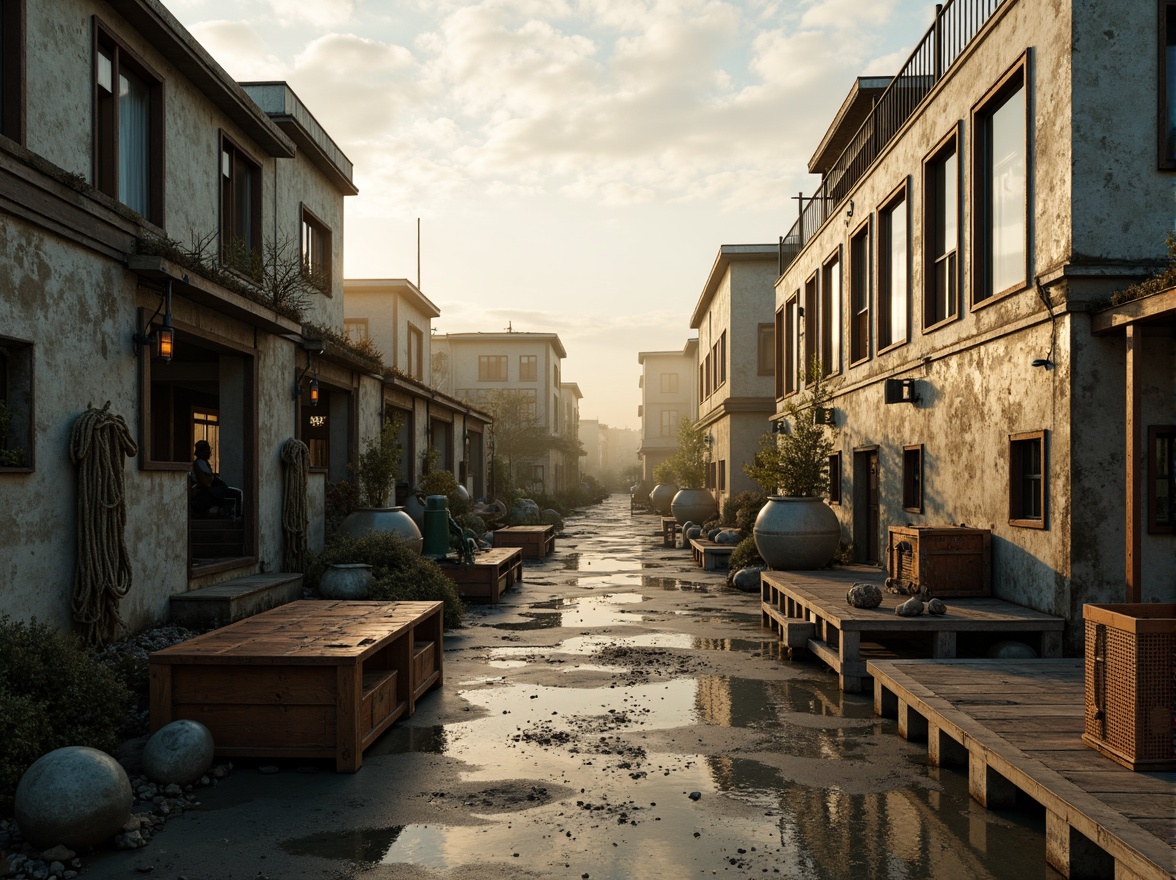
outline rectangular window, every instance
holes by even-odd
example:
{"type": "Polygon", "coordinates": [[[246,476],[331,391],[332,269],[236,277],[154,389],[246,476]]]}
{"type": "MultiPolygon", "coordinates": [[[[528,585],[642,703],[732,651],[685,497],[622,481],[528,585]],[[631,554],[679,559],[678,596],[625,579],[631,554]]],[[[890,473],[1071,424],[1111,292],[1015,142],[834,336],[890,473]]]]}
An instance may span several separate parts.
{"type": "Polygon", "coordinates": [[[802,319],[804,339],[804,361],[798,364],[798,369],[807,376],[808,366],[820,355],[819,342],[820,338],[818,289],[819,285],[818,273],[814,272],[806,281],[804,287],[804,299],[802,305],[800,315],[802,319]]]}
{"type": "Polygon", "coordinates": [[[713,358],[711,354],[708,354],[704,361],[705,390],[704,397],[709,397],[713,391],[713,358]]]}
{"type": "Polygon", "coordinates": [[[220,173],[221,187],[220,212],[221,234],[220,243],[222,263],[251,276],[260,275],[262,254],[261,223],[261,166],[222,134],[221,143],[220,173]]]}
{"type": "Polygon", "coordinates": [[[301,210],[301,230],[300,235],[302,270],[304,275],[319,289],[329,293],[331,289],[331,261],[332,239],[331,230],[309,210],[304,205],[301,210]]]}
{"type": "Polygon", "coordinates": [[[841,277],[839,256],[835,254],[823,267],[821,287],[821,352],[822,376],[828,376],[840,372],[841,366],[841,277]]]}
{"type": "Polygon", "coordinates": [[[707,463],[707,469],[704,489],[714,489],[717,484],[717,463],[712,461],[707,463]]]}
{"type": "Polygon", "coordinates": [[[660,376],[660,389],[662,394],[677,394],[679,391],[679,377],[677,373],[662,373],[660,376]]]}
{"type": "Polygon", "coordinates": [[[1160,4],[1159,43],[1158,132],[1161,169],[1176,169],[1176,0],[1165,0],[1160,4]]]}
{"type": "Polygon", "coordinates": [[[973,129],[976,133],[975,167],[974,246],[976,250],[972,261],[974,274],[973,304],[979,304],[993,297],[1024,286],[1026,282],[1027,178],[1026,107],[1023,68],[1019,67],[997,87],[975,113],[973,129]]]}
{"type": "Polygon", "coordinates": [[[700,401],[705,396],[704,391],[704,364],[699,364],[698,385],[698,393],[700,401]]]}
{"type": "Polygon", "coordinates": [[[424,345],[424,333],[422,329],[415,326],[410,323],[408,327],[407,340],[408,344],[407,359],[407,372],[410,377],[419,381],[423,381],[424,369],[423,353],[424,345]]]}
{"type": "Polygon", "coordinates": [[[926,329],[955,318],[958,312],[959,177],[956,139],[953,134],[934,154],[925,166],[924,251],[925,256],[924,281],[923,325],[926,329]]]}
{"type": "Polygon", "coordinates": [[[910,445],[904,447],[902,476],[903,482],[903,509],[908,512],[921,513],[923,509],[923,445],[910,445]]]}
{"type": "Polygon", "coordinates": [[[1046,431],[1010,435],[1009,476],[1009,494],[1010,500],[1009,521],[1011,525],[1041,529],[1045,528],[1046,516],[1045,443],[1046,431]]]}
{"type": "Polygon", "coordinates": [[[368,319],[344,319],[344,328],[347,335],[351,342],[355,343],[359,343],[369,338],[369,324],[368,319]]]}
{"type": "Polygon", "coordinates": [[[718,379],[716,386],[720,386],[726,382],[727,378],[727,332],[723,330],[718,345],[718,355],[717,359],[718,379]]]}
{"type": "Polygon", "coordinates": [[[507,356],[503,355],[478,356],[478,379],[483,382],[507,380],[507,356]]]}
{"type": "Polygon", "coordinates": [[[783,397],[797,392],[799,375],[799,310],[798,299],[801,292],[797,291],[786,302],[784,312],[783,384],[783,397]]]}
{"type": "Polygon", "coordinates": [[[870,227],[868,221],[853,236],[849,245],[851,310],[850,341],[851,363],[857,363],[866,360],[870,353],[870,307],[871,303],[870,266],[870,227]]]}
{"type": "Polygon", "coordinates": [[[774,321],[773,360],[774,382],[774,394],[777,399],[784,397],[784,350],[785,330],[784,309],[780,308],[775,312],[774,321]]]}
{"type": "Polygon", "coordinates": [[[519,357],[519,381],[537,381],[538,370],[537,367],[537,355],[523,355],[519,357]]]}
{"type": "Polygon", "coordinates": [[[879,351],[906,342],[909,288],[908,209],[904,185],[892,200],[879,211],[878,332],[879,351]]]}
{"type": "Polygon", "coordinates": [[[1148,532],[1155,534],[1171,534],[1176,532],[1176,425],[1148,426],[1148,532]]]}
{"type": "Polygon", "coordinates": [[[719,460],[717,463],[717,487],[719,491],[726,491],[726,476],[727,464],[726,460],[719,460]]]}
{"type": "Polygon", "coordinates": [[[774,374],[774,349],[775,329],[773,323],[762,323],[757,325],[757,374],[762,376],[774,374]]]}
{"type": "Polygon", "coordinates": [[[663,410],[660,414],[660,436],[665,437],[675,436],[677,432],[677,427],[679,419],[679,413],[675,410],[663,410]]]}
{"type": "Polygon", "coordinates": [[[94,121],[94,178],[96,188],[157,224],[162,222],[163,206],[163,84],[161,78],[99,23],[95,20],[94,121]]]}
{"type": "Polygon", "coordinates": [[[828,496],[830,504],[840,504],[841,500],[841,453],[834,453],[828,456],[829,480],[828,496]]]}
{"type": "Polygon", "coordinates": [[[22,144],[25,138],[25,29],[24,24],[25,0],[0,0],[0,134],[22,144]]]}
{"type": "Polygon", "coordinates": [[[33,359],[33,343],[0,336],[0,473],[11,469],[20,472],[34,469],[33,359]]]}

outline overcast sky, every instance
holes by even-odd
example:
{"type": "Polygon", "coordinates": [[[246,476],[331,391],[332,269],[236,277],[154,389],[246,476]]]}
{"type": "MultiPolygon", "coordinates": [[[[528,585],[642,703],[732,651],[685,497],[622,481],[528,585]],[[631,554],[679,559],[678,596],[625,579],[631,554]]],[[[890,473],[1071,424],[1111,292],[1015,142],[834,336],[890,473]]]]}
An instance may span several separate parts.
{"type": "Polygon", "coordinates": [[[481,0],[167,0],[167,6],[237,80],[285,79],[353,162],[360,195],[346,199],[345,276],[417,278],[417,218],[422,219],[420,288],[441,310],[437,332],[520,330],[558,333],[568,352],[562,375],[584,393],[580,415],[618,427],[639,427],[638,351],[680,349],[691,334],[689,320],[720,244],[775,243],[796,219],[795,194],[816,188],[805,166],[856,75],[895,73],[931,21],[933,4],[908,0],[481,0]]]}

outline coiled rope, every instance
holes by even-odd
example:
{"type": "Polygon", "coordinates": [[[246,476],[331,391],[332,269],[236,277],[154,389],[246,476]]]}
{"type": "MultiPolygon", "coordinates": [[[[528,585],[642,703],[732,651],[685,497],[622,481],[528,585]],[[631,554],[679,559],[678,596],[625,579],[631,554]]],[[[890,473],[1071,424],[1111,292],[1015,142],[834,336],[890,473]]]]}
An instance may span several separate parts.
{"type": "Polygon", "coordinates": [[[307,445],[295,438],[290,438],[284,445],[280,455],[286,467],[284,476],[283,529],[285,539],[284,570],[290,572],[305,572],[308,552],[307,539],[309,517],[307,491],[309,464],[309,451],[307,445]]]}
{"type": "Polygon", "coordinates": [[[102,645],[112,641],[126,626],[118,612],[119,601],[131,589],[132,575],[125,540],[126,513],[123,458],[137,455],[137,447],[123,418],[110,412],[108,400],[101,410],[89,406],[73,425],[70,448],[71,457],[77,468],[77,561],[71,607],[74,620],[82,625],[84,638],[91,644],[102,645]]]}

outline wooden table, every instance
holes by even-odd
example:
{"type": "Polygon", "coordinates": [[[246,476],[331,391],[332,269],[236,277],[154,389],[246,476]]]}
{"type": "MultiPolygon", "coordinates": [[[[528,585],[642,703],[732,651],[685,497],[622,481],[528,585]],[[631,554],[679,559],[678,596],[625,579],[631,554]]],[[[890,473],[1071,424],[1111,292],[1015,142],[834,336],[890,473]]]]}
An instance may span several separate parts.
{"type": "Polygon", "coordinates": [[[521,548],[525,558],[542,560],[554,550],[555,536],[555,525],[517,525],[494,530],[494,547],[514,547],[521,548]]]}
{"type": "Polygon", "coordinates": [[[848,569],[808,572],[765,571],[761,577],[761,609],[763,626],[778,632],[785,647],[808,649],[837,672],[842,691],[860,692],[869,677],[863,645],[876,656],[956,658],[961,639],[986,644],[1001,638],[1026,639],[1042,658],[1061,656],[1061,638],[1065,623],[1063,619],[995,598],[947,598],[948,614],[936,616],[925,614],[911,618],[895,615],[895,606],[910,597],[882,591],[883,601],[878,608],[863,609],[850,606],[845,599],[848,588],[856,581],[871,581],[881,588],[882,575],[875,569],[848,569]]]}
{"type": "Polygon", "coordinates": [[[705,571],[710,571],[729,568],[729,559],[736,545],[721,544],[701,538],[690,538],[694,561],[697,566],[705,571]]]}
{"type": "Polygon", "coordinates": [[[447,559],[440,562],[442,570],[457,586],[459,595],[466,599],[485,599],[496,605],[502,592],[523,579],[523,549],[516,547],[497,547],[475,553],[473,564],[447,559]]]}
{"type": "Polygon", "coordinates": [[[675,517],[660,517],[663,543],[664,547],[679,547],[678,536],[682,535],[682,525],[678,523],[675,517]]]}
{"type": "Polygon", "coordinates": [[[151,731],[179,718],[197,720],[211,730],[218,755],[305,758],[334,757],[337,771],[354,773],[362,764],[362,752],[401,715],[411,714],[419,697],[442,684],[443,603],[439,602],[388,602],[300,600],[278,607],[150,655],[151,731]]]}

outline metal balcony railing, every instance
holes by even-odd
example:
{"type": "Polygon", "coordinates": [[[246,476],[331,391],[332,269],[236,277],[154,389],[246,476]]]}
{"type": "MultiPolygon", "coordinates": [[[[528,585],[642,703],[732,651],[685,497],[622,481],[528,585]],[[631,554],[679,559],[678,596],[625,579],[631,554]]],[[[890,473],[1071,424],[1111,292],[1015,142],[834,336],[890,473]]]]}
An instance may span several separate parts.
{"type": "Polygon", "coordinates": [[[814,234],[835,211],[943,75],[1000,6],[1010,0],[951,0],[943,4],[936,4],[935,20],[901,70],[878,100],[868,116],[832,167],[827,171],[814,195],[800,200],[800,216],[787,235],[780,238],[779,268],[781,274],[814,234]]]}

